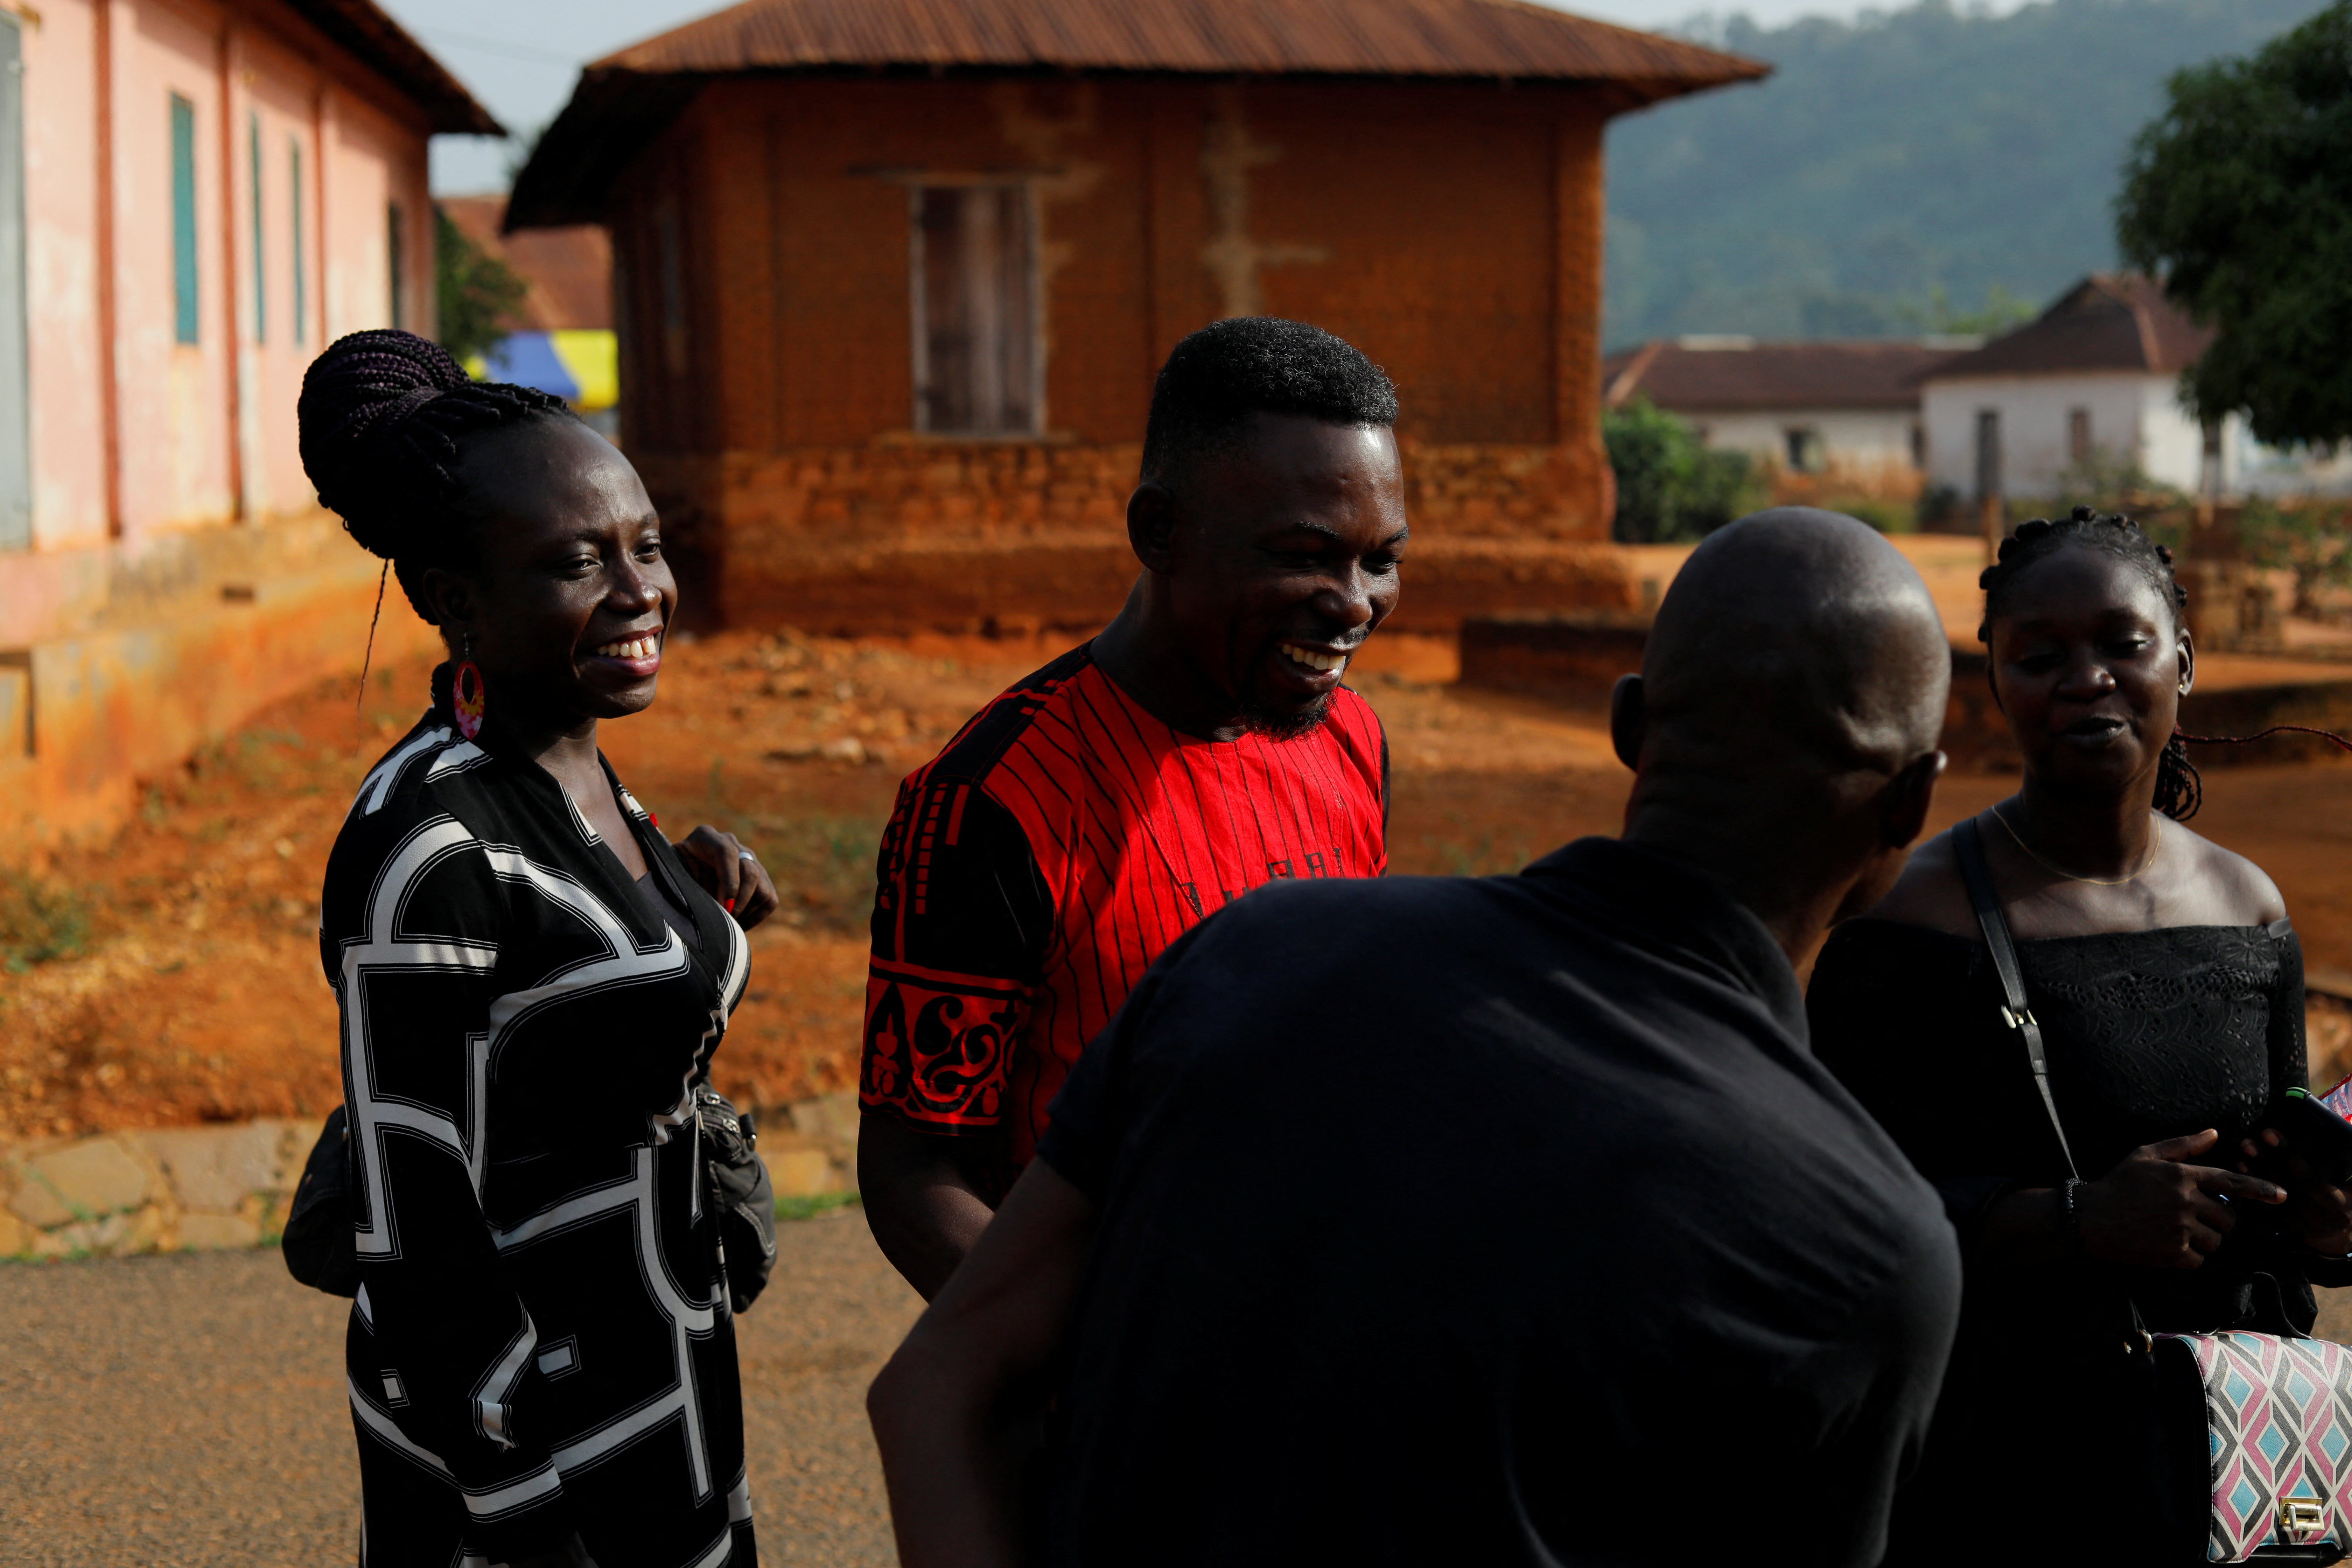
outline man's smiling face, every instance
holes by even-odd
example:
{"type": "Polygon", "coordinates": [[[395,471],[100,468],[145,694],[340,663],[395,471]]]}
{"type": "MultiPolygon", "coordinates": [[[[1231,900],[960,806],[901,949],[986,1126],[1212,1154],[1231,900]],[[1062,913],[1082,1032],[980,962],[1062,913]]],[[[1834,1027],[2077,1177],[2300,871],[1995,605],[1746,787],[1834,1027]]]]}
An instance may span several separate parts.
{"type": "Polygon", "coordinates": [[[1318,724],[1352,655],[1395,606],[1400,588],[1399,564],[1408,532],[1399,458],[1392,432],[1386,426],[1327,423],[1311,417],[1260,413],[1234,438],[1201,456],[1176,487],[1181,517],[1173,537],[1170,582],[1181,654],[1192,679],[1223,699],[1252,731],[1280,737],[1302,734],[1318,724]]]}

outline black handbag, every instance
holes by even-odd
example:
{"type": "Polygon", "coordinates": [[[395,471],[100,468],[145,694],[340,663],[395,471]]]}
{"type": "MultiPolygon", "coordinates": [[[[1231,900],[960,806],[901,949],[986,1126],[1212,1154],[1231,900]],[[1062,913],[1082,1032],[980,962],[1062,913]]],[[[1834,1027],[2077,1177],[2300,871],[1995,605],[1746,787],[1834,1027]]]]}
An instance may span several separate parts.
{"type": "MultiPolygon", "coordinates": [[[[2352,1539],[2352,1351],[2303,1335],[2232,1330],[2203,1334],[2147,1332],[2134,1304],[2126,1348],[2133,1352],[2146,1427],[2145,1495],[2115,1509],[2155,1549],[2152,1568],[2186,1568],[2190,1563],[2337,1563],[2352,1539]]],[[[1954,829],[1956,858],[2002,992],[2001,1017],[2022,1039],[2037,1089],[2070,1173],[2080,1179],[2051,1088],[2043,1038],[2029,1003],[2012,937],[1993,886],[1974,818],[1954,829]]],[[[2289,1328],[2273,1278],[2255,1276],[2273,1294],[2276,1321],[2289,1328]]]]}
{"type": "Polygon", "coordinates": [[[740,1111],[707,1083],[695,1090],[696,1113],[705,1148],[704,1194],[718,1216],[722,1267],[733,1311],[744,1311],[763,1290],[772,1271],[776,1254],[775,1202],[771,1176],[756,1152],[757,1132],[752,1114],[740,1111]]]}
{"type": "Polygon", "coordinates": [[[331,1294],[349,1298],[356,1295],[360,1282],[355,1253],[347,1113],[340,1104],[330,1114],[299,1177],[280,1245],[289,1274],[299,1282],[331,1294]]]}
{"type": "MultiPolygon", "coordinates": [[[[756,1152],[756,1128],[752,1120],[705,1083],[693,1092],[702,1154],[703,1199],[716,1217],[723,1268],[733,1310],[741,1311],[763,1290],[776,1257],[774,1200],[771,1178],[756,1152]]],[[[361,1282],[356,1258],[347,1110],[339,1104],[328,1118],[308,1158],[294,1195],[280,1245],[289,1271],[298,1282],[336,1296],[354,1297],[361,1282]]]]}

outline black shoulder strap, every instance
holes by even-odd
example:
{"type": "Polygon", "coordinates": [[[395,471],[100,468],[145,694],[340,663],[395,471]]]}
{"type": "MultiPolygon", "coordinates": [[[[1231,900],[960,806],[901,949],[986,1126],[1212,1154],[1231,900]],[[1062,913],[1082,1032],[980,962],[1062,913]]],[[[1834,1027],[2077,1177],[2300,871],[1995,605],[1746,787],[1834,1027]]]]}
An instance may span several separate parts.
{"type": "Polygon", "coordinates": [[[1974,912],[2002,988],[2005,1004],[2002,1009],[2003,1021],[2022,1035],[2034,1080],[2071,1173],[2080,1179],[2049,1083],[2046,1054],[2040,1027],[2029,1005],[2011,931],[1994,889],[1978,825],[1973,817],[1962,821],[1953,831],[1956,857],[1974,912]]]}

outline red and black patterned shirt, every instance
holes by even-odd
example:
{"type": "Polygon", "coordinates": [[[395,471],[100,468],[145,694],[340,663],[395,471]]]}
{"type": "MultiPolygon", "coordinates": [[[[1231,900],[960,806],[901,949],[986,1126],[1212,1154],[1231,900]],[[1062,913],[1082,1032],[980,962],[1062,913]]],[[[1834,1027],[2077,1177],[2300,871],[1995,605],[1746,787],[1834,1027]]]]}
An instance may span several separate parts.
{"type": "Polygon", "coordinates": [[[1159,954],[1193,924],[1253,888],[1280,878],[1379,876],[1386,868],[1387,746],[1377,718],[1354,691],[1335,691],[1322,724],[1298,739],[1210,741],[1181,734],[1147,711],[1095,665],[1088,643],[1018,682],[971,719],[939,755],[903,782],[879,851],[861,1076],[861,1103],[927,1131],[950,1134],[1007,1129],[1013,1164],[1027,1163],[1066,1075],[1159,954]]]}

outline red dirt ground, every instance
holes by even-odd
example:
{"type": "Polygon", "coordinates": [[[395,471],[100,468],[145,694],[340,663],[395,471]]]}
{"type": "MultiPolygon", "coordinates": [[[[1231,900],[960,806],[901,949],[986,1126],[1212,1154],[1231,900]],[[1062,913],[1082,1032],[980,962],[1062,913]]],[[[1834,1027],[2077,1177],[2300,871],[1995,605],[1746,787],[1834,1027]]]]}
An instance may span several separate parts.
{"type": "MultiPolygon", "coordinates": [[[[0,974],[0,1140],[262,1115],[320,1115],[340,1100],[335,1007],[318,964],[315,902],[327,853],[357,781],[422,707],[425,668],[414,663],[373,675],[361,712],[345,679],[279,706],[149,790],[140,820],[106,844],[43,858],[26,881],[0,879],[0,948],[24,944],[28,885],[87,915],[78,952],[0,974]]],[[[772,1105],[853,1082],[874,846],[897,784],[984,700],[1060,649],[1060,642],[933,637],[837,642],[731,632],[673,648],[655,710],[604,730],[604,745],[630,788],[677,833],[705,820],[735,831],[762,856],[786,893],[786,909],[754,935],[752,988],[717,1064],[720,1088],[749,1103],[772,1105]]],[[[1455,689],[1450,640],[1391,637],[1370,644],[1354,677],[1390,728],[1395,778],[1391,859],[1400,872],[1482,872],[1511,868],[1575,835],[1616,829],[1626,782],[1592,716],[1455,689]]],[[[2284,889],[2314,965],[2352,971],[2352,763],[2217,772],[2199,828],[2265,865],[2284,889]]],[[[1948,781],[1938,816],[1946,822],[2007,792],[2006,779],[1962,776],[1948,781]]],[[[2352,1019],[2337,1009],[2315,1019],[2315,1066],[2352,1043],[2352,1019]]]]}

